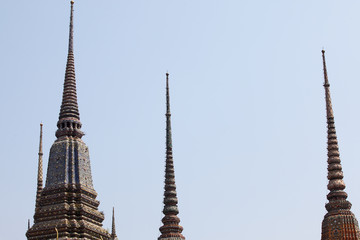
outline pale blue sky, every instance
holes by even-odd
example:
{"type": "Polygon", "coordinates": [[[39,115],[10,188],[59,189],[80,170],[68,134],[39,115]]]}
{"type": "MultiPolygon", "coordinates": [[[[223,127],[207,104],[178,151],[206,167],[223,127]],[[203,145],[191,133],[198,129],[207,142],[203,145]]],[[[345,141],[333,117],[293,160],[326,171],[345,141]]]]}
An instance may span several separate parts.
{"type": "MultiPolygon", "coordinates": [[[[94,185],[101,203],[99,209],[106,213],[105,228],[110,228],[112,205],[116,208],[117,232],[120,240],[158,239],[161,219],[165,149],[165,73],[169,70],[173,132],[174,156],[181,223],[188,240],[252,239],[289,240],[320,239],[321,222],[326,211],[326,126],[321,53],[322,46],[326,49],[330,84],[341,155],[349,199],[353,204],[353,211],[360,219],[360,158],[358,152],[360,141],[359,119],[360,115],[359,75],[360,35],[360,2],[353,0],[346,1],[328,0],[274,0],[155,0],[109,1],[77,0],[75,4],[75,62],[78,86],[79,107],[84,130],[87,135],[82,139],[89,145],[94,185]]],[[[70,6],[69,1],[20,0],[3,2],[0,11],[0,59],[1,73],[0,106],[1,146],[0,157],[3,171],[0,176],[1,202],[0,232],[3,239],[25,239],[28,218],[33,219],[35,201],[39,123],[44,122],[44,171],[46,172],[49,149],[55,138],[56,124],[60,107],[67,51],[70,6]]]]}

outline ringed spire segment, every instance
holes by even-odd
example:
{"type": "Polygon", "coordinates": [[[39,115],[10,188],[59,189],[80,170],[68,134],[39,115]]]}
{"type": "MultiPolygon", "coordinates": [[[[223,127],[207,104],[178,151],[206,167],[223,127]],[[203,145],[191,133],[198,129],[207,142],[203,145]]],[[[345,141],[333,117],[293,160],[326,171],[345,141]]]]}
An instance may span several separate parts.
{"type": "Polygon", "coordinates": [[[322,224],[322,229],[321,240],[360,240],[360,233],[358,223],[354,215],[350,210],[352,205],[347,199],[348,195],[345,191],[345,184],[343,180],[344,175],[342,169],[340,158],[338,143],[335,127],[334,114],[333,112],[330,94],[330,86],[327,71],[325,57],[325,50],[322,50],[322,55],[324,75],[325,101],[326,101],[327,135],[328,177],[327,175],[329,181],[327,187],[330,192],[328,193],[327,198],[329,202],[325,204],[325,206],[328,212],[324,217],[322,224]]]}
{"type": "Polygon", "coordinates": [[[166,130],[166,157],[165,176],[164,197],[163,204],[164,202],[163,214],[165,215],[162,220],[163,226],[160,227],[161,236],[157,240],[182,240],[186,238],[181,234],[183,230],[183,227],[179,225],[180,221],[179,217],[177,216],[179,212],[177,204],[178,204],[178,200],[177,196],[175,180],[175,174],[173,158],[172,147],[171,120],[170,105],[169,82],[169,75],[170,74],[166,73],[166,130]]]}
{"type": "Polygon", "coordinates": [[[116,240],[118,239],[116,234],[115,219],[114,207],[113,206],[112,217],[112,229],[111,236],[111,240],[116,240]]]}
{"type": "Polygon", "coordinates": [[[37,184],[36,203],[36,207],[39,207],[39,203],[41,195],[41,193],[43,189],[43,156],[42,143],[43,129],[43,125],[44,124],[40,123],[40,138],[39,143],[38,162],[38,167],[37,184]]]}
{"type": "Polygon", "coordinates": [[[68,54],[65,75],[61,108],[60,107],[59,120],[57,124],[58,128],[56,133],[56,137],[61,137],[65,136],[72,137],[77,137],[81,138],[84,134],[81,130],[82,125],[80,121],[80,116],[78,108],[77,96],[76,83],[75,71],[74,56],[74,46],[73,42],[74,34],[73,26],[74,10],[74,1],[71,1],[71,8],[69,30],[69,35],[68,54]]]}
{"type": "Polygon", "coordinates": [[[328,178],[329,182],[328,185],[328,189],[330,192],[327,197],[329,201],[339,199],[347,199],[347,194],[344,190],[346,186],[343,180],[344,175],[343,175],[341,162],[336,131],[335,126],[334,116],[331,99],[330,92],[330,86],[327,71],[325,57],[325,50],[322,51],[324,77],[325,96],[327,115],[327,127],[328,129],[327,134],[328,166],[328,178]]]}

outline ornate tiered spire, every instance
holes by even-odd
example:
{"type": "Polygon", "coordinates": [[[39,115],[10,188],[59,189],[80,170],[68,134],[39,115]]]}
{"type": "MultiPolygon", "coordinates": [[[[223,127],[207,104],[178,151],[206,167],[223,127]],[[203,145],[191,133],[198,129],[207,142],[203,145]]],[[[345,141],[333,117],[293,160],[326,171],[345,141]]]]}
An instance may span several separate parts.
{"type": "MultiPolygon", "coordinates": [[[[102,226],[104,218],[104,214],[98,210],[99,202],[96,198],[97,194],[93,187],[92,177],[90,164],[89,149],[81,138],[83,134],[80,129],[81,125],[80,121],[77,101],[73,47],[73,14],[74,2],[71,1],[69,44],[67,61],[63,92],[63,96],[56,133],[57,139],[52,145],[50,151],[45,186],[42,190],[38,184],[38,189],[41,189],[41,194],[37,194],[37,205],[35,209],[34,219],[34,223],[28,230],[26,234],[28,240],[36,240],[55,239],[58,234],[59,239],[99,239],[110,240],[111,236],[102,226]]],[[[42,161],[42,143],[40,138],[39,162],[42,161]]],[[[42,171],[39,166],[39,174],[38,183],[42,182],[42,171]]]]}
{"type": "Polygon", "coordinates": [[[116,240],[118,239],[116,234],[115,219],[114,207],[113,206],[112,219],[112,229],[111,236],[111,240],[116,240]]]}
{"type": "Polygon", "coordinates": [[[40,138],[39,143],[38,162],[38,169],[37,184],[36,203],[36,207],[38,207],[42,190],[43,190],[43,158],[42,141],[43,129],[43,125],[41,122],[40,127],[40,138]]]}
{"type": "Polygon", "coordinates": [[[166,160],[164,196],[164,207],[163,212],[165,216],[164,216],[162,220],[163,224],[160,228],[161,235],[157,240],[181,240],[186,238],[182,234],[183,228],[179,224],[180,220],[177,216],[179,212],[177,204],[178,202],[175,181],[175,176],[173,159],[172,148],[171,122],[170,104],[169,85],[169,75],[170,74],[166,73],[166,107],[167,105],[166,116],[166,160]]]}
{"type": "Polygon", "coordinates": [[[85,134],[80,130],[82,125],[80,121],[80,116],[78,108],[77,97],[76,85],[75,70],[74,60],[73,43],[73,9],[74,1],[71,1],[71,10],[69,32],[69,38],[68,53],[64,84],[63,95],[61,107],[59,116],[59,120],[57,124],[58,129],[56,135],[58,138],[64,136],[82,137],[85,134]]]}
{"type": "Polygon", "coordinates": [[[360,239],[358,223],[353,213],[350,211],[351,207],[351,203],[346,200],[348,195],[344,190],[345,188],[345,184],[343,180],[343,175],[339,152],[337,137],[335,127],[334,117],[330,94],[330,85],[328,79],[325,58],[325,51],[322,50],[323,65],[324,71],[324,82],[326,106],[327,117],[328,139],[327,145],[328,153],[328,178],[329,182],[327,187],[330,192],[327,196],[328,202],[325,206],[328,212],[325,216],[322,225],[322,240],[358,240],[360,239]]]}
{"type": "MultiPolygon", "coordinates": [[[[325,95],[327,116],[328,134],[327,139],[328,137],[328,177],[329,181],[328,185],[328,189],[330,192],[327,197],[329,201],[334,200],[347,198],[347,194],[344,190],[345,188],[345,184],[343,180],[343,174],[342,169],[339,152],[337,137],[335,127],[334,117],[331,100],[330,93],[330,85],[328,79],[325,58],[325,52],[326,51],[322,50],[323,63],[324,73],[324,81],[325,95]]],[[[350,202],[347,207],[350,209],[350,202]]]]}

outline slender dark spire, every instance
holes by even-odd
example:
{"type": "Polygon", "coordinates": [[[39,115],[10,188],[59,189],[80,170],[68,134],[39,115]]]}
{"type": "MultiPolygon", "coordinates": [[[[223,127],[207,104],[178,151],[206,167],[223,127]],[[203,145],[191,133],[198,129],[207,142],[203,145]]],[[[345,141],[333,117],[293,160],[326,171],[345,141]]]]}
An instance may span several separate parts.
{"type": "Polygon", "coordinates": [[[36,204],[36,208],[37,206],[38,208],[41,195],[41,193],[43,189],[43,158],[42,141],[43,129],[43,125],[41,122],[40,127],[40,138],[39,143],[38,162],[38,168],[37,185],[36,204]]]}
{"type": "Polygon", "coordinates": [[[76,83],[75,72],[74,60],[73,43],[73,11],[74,1],[71,1],[71,9],[69,31],[69,38],[68,53],[64,84],[62,102],[59,116],[59,120],[57,124],[58,128],[56,135],[58,138],[64,136],[80,137],[84,136],[80,129],[81,129],[80,115],[79,113],[77,99],[76,83]]]}
{"type": "MultiPolygon", "coordinates": [[[[343,180],[343,175],[340,157],[337,137],[336,133],[334,117],[331,100],[330,93],[330,85],[328,80],[326,64],[325,57],[325,52],[326,51],[322,50],[323,65],[324,73],[324,84],[325,92],[326,108],[327,116],[328,140],[327,144],[328,154],[328,178],[329,182],[328,185],[328,189],[330,192],[327,196],[328,200],[347,199],[347,194],[344,190],[346,186],[343,180]]],[[[349,208],[351,207],[350,202],[347,207],[349,208]]]]}
{"type": "Polygon", "coordinates": [[[30,229],[30,219],[28,219],[28,229],[30,229]]]}
{"type": "Polygon", "coordinates": [[[113,206],[113,213],[111,227],[111,240],[115,240],[115,239],[117,240],[118,239],[116,235],[115,220],[115,209],[113,206]]]}
{"type": "Polygon", "coordinates": [[[165,216],[164,216],[162,220],[163,226],[160,227],[161,236],[158,238],[159,240],[166,239],[176,240],[185,239],[185,238],[182,234],[183,228],[179,224],[180,220],[177,216],[179,212],[177,204],[178,203],[175,180],[175,175],[173,159],[172,146],[171,123],[170,101],[169,86],[169,75],[170,74],[166,73],[166,115],[166,162],[165,175],[164,200],[164,207],[163,212],[165,216]]]}
{"type": "Polygon", "coordinates": [[[166,119],[166,150],[167,148],[166,156],[168,159],[168,155],[170,152],[172,157],[172,139],[171,124],[171,120],[170,103],[169,84],[169,73],[166,73],[166,115],[165,113],[166,119]]]}
{"type": "Polygon", "coordinates": [[[115,217],[114,208],[113,206],[112,219],[112,226],[111,239],[113,240],[117,239],[116,231],[115,222],[115,217]]]}
{"type": "Polygon", "coordinates": [[[325,51],[322,50],[323,65],[324,73],[324,82],[326,106],[328,135],[327,137],[328,163],[328,178],[329,182],[327,187],[330,192],[327,196],[328,202],[325,206],[328,212],[324,217],[322,224],[322,233],[321,240],[360,240],[360,234],[358,224],[354,214],[350,211],[352,204],[346,200],[348,195],[344,190],[346,186],[343,180],[344,175],[343,175],[336,132],[334,118],[330,94],[330,85],[328,79],[325,57],[325,51]]]}

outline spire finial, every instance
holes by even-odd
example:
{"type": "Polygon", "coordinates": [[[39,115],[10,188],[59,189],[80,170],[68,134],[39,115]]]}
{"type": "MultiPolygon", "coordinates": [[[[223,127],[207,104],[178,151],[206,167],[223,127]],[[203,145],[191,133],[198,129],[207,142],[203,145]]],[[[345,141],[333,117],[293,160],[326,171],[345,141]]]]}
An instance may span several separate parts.
{"type": "Polygon", "coordinates": [[[38,167],[37,186],[36,203],[36,207],[38,207],[42,190],[43,190],[43,156],[42,143],[43,129],[43,125],[44,124],[40,123],[40,138],[39,143],[38,162],[38,167]]]}
{"type": "Polygon", "coordinates": [[[30,229],[30,219],[28,219],[28,229],[30,229]]]}
{"type": "Polygon", "coordinates": [[[58,138],[63,136],[74,137],[78,137],[80,138],[85,134],[80,130],[81,128],[80,116],[78,108],[76,87],[75,68],[74,64],[73,41],[73,23],[74,1],[71,1],[71,8],[69,30],[69,38],[68,53],[64,84],[62,102],[59,116],[59,120],[57,124],[58,128],[56,135],[58,138]]]}
{"type": "Polygon", "coordinates": [[[115,217],[114,208],[113,206],[112,219],[112,229],[111,236],[111,240],[113,240],[117,239],[116,231],[115,222],[115,217]]]}
{"type": "Polygon", "coordinates": [[[325,50],[322,50],[323,65],[324,77],[324,82],[325,94],[327,118],[328,138],[327,144],[328,154],[328,178],[329,182],[328,185],[328,189],[330,192],[327,196],[329,203],[325,206],[329,211],[339,207],[349,209],[351,208],[351,204],[347,201],[345,201],[347,198],[347,194],[344,190],[346,186],[343,180],[343,175],[340,157],[337,138],[335,126],[334,116],[332,106],[330,94],[330,85],[328,79],[325,57],[325,50]],[[343,203],[341,205],[332,203],[335,201],[339,201],[341,199],[343,203]]]}
{"type": "Polygon", "coordinates": [[[167,149],[172,148],[172,141],[171,124],[171,120],[170,103],[169,85],[169,74],[167,71],[166,76],[166,115],[165,113],[166,117],[166,143],[167,149]]]}
{"type": "Polygon", "coordinates": [[[329,90],[330,85],[328,79],[326,63],[325,56],[325,51],[324,49],[322,50],[323,66],[324,78],[324,82],[323,86],[325,87],[325,94],[326,102],[327,118],[332,117],[333,119],[333,113],[331,101],[330,94],[330,88],[329,90]]]}
{"type": "Polygon", "coordinates": [[[71,12],[70,17],[69,34],[69,44],[68,51],[71,52],[69,51],[73,52],[73,9],[74,1],[71,1],[71,12]]]}
{"type": "Polygon", "coordinates": [[[171,121],[169,87],[169,75],[170,74],[166,73],[166,103],[167,107],[166,112],[166,159],[165,175],[164,200],[164,207],[163,212],[165,216],[164,216],[162,220],[163,224],[160,228],[161,236],[157,239],[159,240],[165,239],[182,240],[186,238],[182,234],[183,228],[179,224],[180,220],[177,216],[179,212],[177,205],[178,201],[176,189],[175,178],[174,164],[173,160],[172,147],[171,121]]]}
{"type": "Polygon", "coordinates": [[[325,51],[323,48],[322,53],[323,63],[324,79],[324,87],[329,87],[329,85],[327,73],[326,63],[325,56],[325,51]]]}

